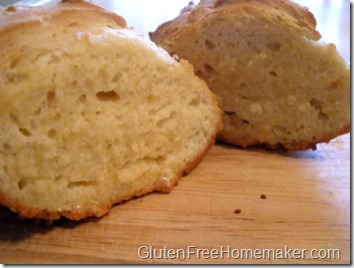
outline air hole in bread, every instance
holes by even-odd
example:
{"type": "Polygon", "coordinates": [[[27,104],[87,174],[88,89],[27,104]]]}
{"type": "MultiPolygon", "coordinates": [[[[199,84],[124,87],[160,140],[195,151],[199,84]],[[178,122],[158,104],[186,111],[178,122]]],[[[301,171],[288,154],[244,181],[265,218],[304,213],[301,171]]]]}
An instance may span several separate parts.
{"type": "Polygon", "coordinates": [[[338,81],[334,81],[330,84],[330,88],[332,89],[336,89],[338,86],[338,81]]]}
{"type": "Polygon", "coordinates": [[[110,150],[112,147],[113,146],[112,143],[109,143],[105,146],[107,150],[110,150]]]}
{"type": "Polygon", "coordinates": [[[55,138],[56,134],[57,136],[57,131],[54,129],[50,129],[48,132],[48,137],[53,138],[55,138]]]}
{"type": "Polygon", "coordinates": [[[79,23],[77,22],[72,22],[67,26],[72,27],[74,27],[79,25],[79,23]]]}
{"type": "Polygon", "coordinates": [[[165,157],[160,155],[159,155],[155,157],[147,156],[146,156],[141,159],[140,160],[140,161],[147,162],[154,162],[158,164],[164,161],[165,159],[165,157]]]}
{"type": "Polygon", "coordinates": [[[237,125],[240,125],[240,123],[248,125],[251,124],[250,121],[242,118],[237,115],[236,112],[229,111],[225,111],[224,114],[226,115],[230,118],[231,122],[232,122],[237,125]]]}
{"type": "Polygon", "coordinates": [[[23,74],[9,74],[8,77],[7,81],[5,80],[7,83],[18,83],[23,81],[27,79],[28,77],[27,75],[23,74]]]}
{"type": "Polygon", "coordinates": [[[242,82],[240,84],[241,87],[245,87],[246,85],[246,83],[242,82]]]}
{"type": "Polygon", "coordinates": [[[9,174],[9,168],[7,166],[3,166],[3,170],[5,174],[9,174]]]}
{"type": "Polygon", "coordinates": [[[19,190],[23,190],[26,186],[27,184],[27,180],[23,178],[18,182],[18,188],[19,190]]]}
{"type": "Polygon", "coordinates": [[[84,180],[80,181],[69,182],[67,185],[68,188],[71,189],[79,187],[83,187],[94,186],[95,184],[95,182],[91,181],[82,181],[84,180]]]}
{"type": "Polygon", "coordinates": [[[215,43],[207,39],[205,40],[205,44],[208,49],[212,49],[215,48],[215,43]]]}
{"type": "Polygon", "coordinates": [[[18,124],[18,120],[17,116],[11,113],[10,112],[9,116],[12,123],[17,124],[18,124]]]}
{"type": "Polygon", "coordinates": [[[25,136],[28,137],[32,135],[32,133],[28,130],[24,128],[19,128],[20,133],[25,136]]]}
{"type": "Polygon", "coordinates": [[[270,71],[269,74],[274,77],[277,77],[277,73],[274,71],[270,71]]]}
{"type": "Polygon", "coordinates": [[[282,45],[277,41],[272,41],[274,42],[270,42],[266,44],[266,46],[269,50],[274,51],[278,51],[280,50],[282,45]]]}
{"type": "Polygon", "coordinates": [[[286,129],[282,126],[276,125],[272,130],[273,134],[279,138],[282,138],[286,136],[286,129]]]}
{"type": "Polygon", "coordinates": [[[7,143],[4,143],[3,146],[4,151],[10,151],[12,147],[7,143]]]}
{"type": "Polygon", "coordinates": [[[190,106],[197,107],[199,104],[200,103],[199,99],[195,98],[194,99],[193,97],[189,103],[190,106]]]}
{"type": "Polygon", "coordinates": [[[58,112],[53,118],[53,120],[57,122],[58,121],[61,119],[61,116],[58,112]]]}
{"type": "Polygon", "coordinates": [[[200,70],[196,70],[195,74],[200,77],[202,77],[203,76],[203,72],[200,70]]]}
{"type": "Polygon", "coordinates": [[[119,81],[120,80],[122,75],[118,73],[119,74],[115,74],[112,78],[112,82],[114,82],[114,83],[119,81]]]}
{"type": "Polygon", "coordinates": [[[158,121],[156,125],[158,128],[159,126],[159,128],[164,126],[164,124],[165,126],[167,122],[176,117],[176,112],[174,111],[172,111],[167,118],[164,118],[158,121]]]}
{"type": "Polygon", "coordinates": [[[21,58],[22,57],[18,57],[14,59],[10,64],[10,68],[15,68],[18,64],[21,58]]]}
{"type": "Polygon", "coordinates": [[[155,162],[159,164],[160,163],[164,161],[165,159],[166,158],[162,156],[158,156],[156,157],[155,158],[155,162]]]}
{"type": "Polygon", "coordinates": [[[114,91],[113,90],[111,91],[106,91],[108,92],[102,91],[96,93],[96,97],[101,101],[118,101],[120,98],[118,94],[114,91]]]}
{"type": "Polygon", "coordinates": [[[146,100],[148,103],[152,103],[153,102],[157,99],[156,96],[152,95],[148,95],[146,98],[146,100]]]}
{"type": "Polygon", "coordinates": [[[87,99],[86,95],[84,94],[85,95],[81,95],[79,98],[79,102],[81,103],[85,103],[87,99]]]}
{"type": "Polygon", "coordinates": [[[53,91],[49,91],[47,94],[47,99],[50,103],[51,102],[55,99],[55,92],[53,91]]]}
{"type": "Polygon", "coordinates": [[[310,103],[310,105],[318,111],[318,118],[321,120],[328,120],[328,115],[323,112],[323,106],[322,102],[314,98],[311,98],[310,103]]]}
{"type": "Polygon", "coordinates": [[[210,73],[214,72],[214,69],[211,65],[206,63],[207,64],[204,64],[205,71],[208,73],[210,73]]]}
{"type": "Polygon", "coordinates": [[[320,110],[322,109],[322,105],[321,101],[318,100],[314,98],[311,98],[310,103],[310,105],[316,109],[316,110],[320,110]]]}
{"type": "Polygon", "coordinates": [[[34,113],[34,115],[40,115],[42,110],[40,106],[38,109],[37,107],[37,109],[34,113]]]}

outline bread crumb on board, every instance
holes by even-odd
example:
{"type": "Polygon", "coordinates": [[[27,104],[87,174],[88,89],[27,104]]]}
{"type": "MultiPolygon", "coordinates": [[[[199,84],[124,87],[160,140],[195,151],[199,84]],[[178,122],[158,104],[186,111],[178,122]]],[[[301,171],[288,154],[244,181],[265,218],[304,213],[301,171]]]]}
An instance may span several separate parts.
{"type": "Polygon", "coordinates": [[[240,214],[242,210],[240,209],[235,209],[234,212],[234,214],[240,214]]]}

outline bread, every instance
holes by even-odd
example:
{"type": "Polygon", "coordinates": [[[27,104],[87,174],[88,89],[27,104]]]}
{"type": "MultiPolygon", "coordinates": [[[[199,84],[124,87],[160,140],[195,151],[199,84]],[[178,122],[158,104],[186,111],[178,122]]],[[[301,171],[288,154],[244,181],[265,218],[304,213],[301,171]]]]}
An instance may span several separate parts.
{"type": "Polygon", "coordinates": [[[198,5],[191,4],[176,18],[159,26],[155,32],[150,33],[150,38],[172,55],[177,54],[180,58],[187,59],[195,68],[196,74],[207,82],[211,90],[217,94],[219,103],[223,113],[223,130],[218,133],[218,139],[243,147],[259,145],[271,148],[283,148],[287,150],[305,150],[311,148],[315,149],[317,143],[329,141],[339,135],[349,132],[350,126],[350,79],[349,66],[338,53],[334,44],[326,44],[320,39],[321,35],[316,30],[316,20],[312,13],[305,8],[290,1],[278,0],[201,0],[198,5]]]}
{"type": "Polygon", "coordinates": [[[170,191],[183,175],[189,172],[200,162],[210,146],[214,143],[216,134],[221,126],[221,114],[216,98],[203,81],[194,75],[192,66],[185,61],[178,62],[149,40],[127,28],[123,18],[84,1],[64,1],[56,5],[45,7],[9,7],[0,11],[0,127],[0,202],[23,217],[53,220],[62,217],[77,220],[92,216],[98,217],[108,213],[112,205],[152,191],[170,191]]]}

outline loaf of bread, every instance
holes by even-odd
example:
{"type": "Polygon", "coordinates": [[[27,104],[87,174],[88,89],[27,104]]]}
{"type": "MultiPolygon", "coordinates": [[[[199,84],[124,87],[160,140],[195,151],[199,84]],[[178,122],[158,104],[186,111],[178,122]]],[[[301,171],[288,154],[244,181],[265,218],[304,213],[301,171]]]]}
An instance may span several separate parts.
{"type": "Polygon", "coordinates": [[[211,90],[217,94],[219,104],[223,113],[223,129],[218,135],[218,139],[243,147],[254,145],[272,148],[283,148],[287,150],[305,150],[311,148],[315,149],[317,143],[329,141],[339,135],[349,132],[350,126],[350,77],[349,66],[338,53],[334,44],[325,44],[316,30],[316,19],[306,8],[286,0],[201,0],[198,5],[191,4],[176,18],[159,26],[155,32],[150,33],[150,38],[172,55],[176,54],[181,58],[186,59],[194,66],[196,74],[207,82],[211,90]]]}
{"type": "Polygon", "coordinates": [[[94,5],[81,1],[64,1],[56,5],[35,8],[10,6],[0,10],[0,202],[23,217],[53,220],[62,217],[77,220],[91,216],[101,216],[108,213],[112,205],[152,191],[170,191],[183,175],[191,171],[201,160],[214,141],[217,133],[221,127],[221,113],[215,96],[208,88],[205,82],[195,76],[192,66],[185,61],[179,62],[149,40],[127,28],[123,18],[94,5]]]}

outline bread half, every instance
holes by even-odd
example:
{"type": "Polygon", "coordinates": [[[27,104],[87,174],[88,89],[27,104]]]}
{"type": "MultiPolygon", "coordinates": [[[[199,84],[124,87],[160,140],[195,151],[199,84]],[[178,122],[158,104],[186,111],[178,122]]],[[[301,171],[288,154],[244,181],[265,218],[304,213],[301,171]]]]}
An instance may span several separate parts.
{"type": "Polygon", "coordinates": [[[108,213],[113,204],[153,191],[170,191],[183,175],[191,170],[200,162],[210,146],[214,143],[215,137],[221,126],[221,114],[216,98],[203,81],[194,75],[192,66],[185,61],[178,62],[150,41],[128,29],[123,18],[84,1],[64,1],[54,6],[33,8],[12,6],[1,10],[0,21],[0,202],[23,217],[53,220],[62,216],[74,220],[92,216],[101,216],[108,213]]]}
{"type": "Polygon", "coordinates": [[[316,31],[316,20],[312,13],[305,8],[287,0],[201,0],[198,5],[191,4],[183,10],[178,17],[159,26],[157,30],[150,34],[151,39],[169,52],[189,61],[195,68],[196,74],[207,82],[209,88],[217,94],[219,103],[223,113],[223,129],[218,135],[218,139],[244,147],[255,145],[264,145],[270,148],[284,148],[288,150],[304,150],[315,147],[318,142],[327,142],[339,135],[349,132],[350,126],[350,77],[349,66],[338,53],[334,44],[325,44],[320,39],[320,33],[316,31]]]}

